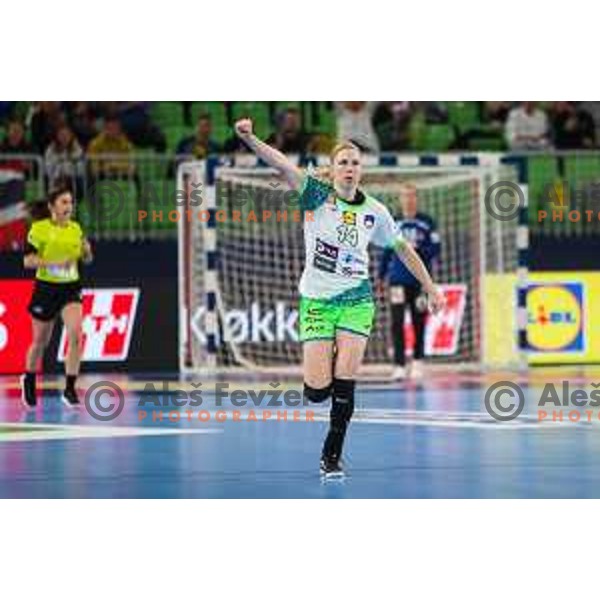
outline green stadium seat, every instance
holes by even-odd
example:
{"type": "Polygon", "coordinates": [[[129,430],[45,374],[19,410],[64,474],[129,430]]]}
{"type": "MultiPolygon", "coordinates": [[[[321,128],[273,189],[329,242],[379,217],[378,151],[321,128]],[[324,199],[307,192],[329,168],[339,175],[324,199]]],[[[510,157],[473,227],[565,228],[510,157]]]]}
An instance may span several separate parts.
{"type": "Polygon", "coordinates": [[[174,179],[165,179],[166,173],[160,178],[142,180],[142,189],[144,193],[144,200],[149,210],[172,210],[176,208],[175,199],[175,183],[174,179]]]}
{"type": "Polygon", "coordinates": [[[232,137],[233,133],[231,126],[225,124],[220,126],[213,126],[213,138],[216,142],[222,146],[228,139],[232,137]]]}
{"type": "MultiPolygon", "coordinates": [[[[315,133],[326,134],[336,139],[337,133],[337,128],[336,117],[334,109],[329,107],[327,102],[322,101],[318,103],[317,111],[315,111],[318,115],[318,120],[312,122],[307,125],[308,132],[315,133]]],[[[310,111],[309,112],[309,119],[310,117],[310,111]]]]}
{"type": "Polygon", "coordinates": [[[149,155],[145,158],[139,161],[138,168],[138,172],[142,180],[159,180],[169,176],[171,166],[173,162],[173,158],[170,154],[166,155],[160,154],[155,154],[153,155],[149,155]]]}
{"type": "Polygon", "coordinates": [[[273,129],[271,123],[270,110],[268,102],[234,102],[232,106],[232,113],[234,121],[240,118],[247,117],[252,118],[254,125],[254,129],[257,135],[263,139],[269,136],[273,129]]]}
{"type": "Polygon", "coordinates": [[[545,194],[549,185],[555,185],[561,181],[560,175],[556,158],[552,156],[544,155],[528,157],[527,161],[528,167],[528,178],[529,192],[530,214],[537,214],[537,210],[548,207],[548,199],[545,194]]]}
{"type": "Polygon", "coordinates": [[[193,134],[193,130],[190,128],[183,125],[173,125],[173,126],[164,127],[163,131],[165,135],[167,143],[167,146],[170,151],[175,151],[178,144],[183,138],[188,137],[193,134]]]}
{"type": "Polygon", "coordinates": [[[25,187],[25,201],[28,203],[38,202],[43,198],[43,194],[40,190],[40,185],[34,181],[26,182],[25,187]]]}
{"type": "MultiPolygon", "coordinates": [[[[583,211],[588,208],[596,208],[596,188],[591,188],[590,184],[597,185],[600,181],[600,156],[581,153],[575,154],[564,156],[564,170],[565,182],[572,191],[579,192],[594,193],[591,197],[587,195],[587,201],[582,201],[581,197],[571,199],[569,203],[583,211]]],[[[576,227],[575,230],[582,231],[576,227]]]]}
{"type": "Polygon", "coordinates": [[[423,146],[419,150],[425,151],[440,152],[448,150],[452,144],[455,138],[453,129],[451,126],[443,124],[435,124],[433,125],[427,125],[424,130],[424,134],[421,140],[423,146]]]}
{"type": "Polygon", "coordinates": [[[182,102],[154,102],[151,106],[150,113],[152,120],[162,129],[171,126],[182,125],[183,121],[182,102]]]}
{"type": "Polygon", "coordinates": [[[600,157],[583,154],[575,154],[565,156],[564,161],[564,171],[565,177],[571,185],[575,185],[579,181],[584,182],[594,180],[600,180],[600,157]]]}
{"type": "Polygon", "coordinates": [[[103,219],[99,221],[94,217],[94,210],[91,204],[91,198],[85,198],[79,206],[78,211],[82,223],[87,224],[87,228],[93,236],[95,233],[126,237],[130,232],[138,229],[137,222],[137,211],[138,207],[136,199],[136,190],[133,181],[125,180],[111,180],[112,184],[118,186],[122,195],[123,201],[123,206],[121,211],[109,218],[103,219]]]}
{"type": "Polygon", "coordinates": [[[302,110],[302,102],[296,101],[279,101],[275,102],[275,111],[280,112],[289,108],[293,108],[301,112],[302,110]]]}
{"type": "Polygon", "coordinates": [[[426,126],[424,113],[420,110],[419,110],[412,115],[409,125],[409,136],[411,149],[414,149],[420,151],[426,149],[426,126]]]}
{"type": "Polygon", "coordinates": [[[447,103],[449,123],[458,128],[461,133],[477,127],[480,124],[479,109],[477,102],[469,101],[453,101],[447,103]]]}
{"type": "Polygon", "coordinates": [[[229,124],[228,123],[227,111],[224,102],[193,102],[191,113],[193,123],[196,123],[200,115],[205,114],[209,114],[212,120],[213,126],[221,126],[229,124]]]}
{"type": "Polygon", "coordinates": [[[479,151],[491,151],[498,152],[505,151],[506,148],[504,138],[500,132],[496,137],[486,136],[479,137],[475,136],[469,136],[468,145],[468,150],[479,151]]]}

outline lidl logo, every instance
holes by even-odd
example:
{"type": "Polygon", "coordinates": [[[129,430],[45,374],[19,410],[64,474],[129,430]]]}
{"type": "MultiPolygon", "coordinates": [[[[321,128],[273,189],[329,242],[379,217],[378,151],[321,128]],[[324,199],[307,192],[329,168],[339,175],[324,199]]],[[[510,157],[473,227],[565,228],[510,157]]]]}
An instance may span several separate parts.
{"type": "Polygon", "coordinates": [[[585,336],[584,291],[583,284],[579,282],[567,283],[535,284],[529,285],[527,297],[528,326],[527,330],[528,348],[533,351],[542,352],[581,352],[585,350],[585,336]]]}

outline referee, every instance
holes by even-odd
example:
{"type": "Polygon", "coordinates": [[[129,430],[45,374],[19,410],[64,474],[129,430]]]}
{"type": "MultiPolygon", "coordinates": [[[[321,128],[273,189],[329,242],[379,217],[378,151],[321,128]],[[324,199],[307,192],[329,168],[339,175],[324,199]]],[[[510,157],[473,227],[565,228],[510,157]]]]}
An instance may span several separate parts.
{"type": "MultiPolygon", "coordinates": [[[[390,295],[395,368],[394,378],[403,379],[409,376],[417,378],[422,376],[422,361],[424,357],[425,325],[427,310],[427,297],[418,281],[402,262],[390,250],[384,250],[379,267],[379,277],[381,282],[387,278],[390,286],[390,295]],[[410,310],[415,338],[415,344],[410,374],[406,369],[404,321],[406,307],[410,310]]],[[[412,187],[401,196],[401,215],[395,218],[397,230],[407,242],[411,244],[430,273],[434,262],[440,255],[440,241],[435,222],[431,216],[417,211],[417,202],[416,189],[412,187]]]]}
{"type": "Polygon", "coordinates": [[[81,286],[78,261],[88,263],[92,261],[92,250],[78,223],[72,219],[74,212],[74,202],[71,192],[65,188],[51,192],[47,203],[42,203],[38,217],[32,225],[28,235],[23,267],[36,270],[35,281],[29,309],[31,315],[33,339],[26,358],[26,371],[22,377],[22,401],[27,409],[36,408],[36,373],[37,367],[51,338],[54,327],[60,316],[64,324],[69,342],[69,347],[65,363],[66,383],[62,398],[64,403],[72,407],[80,404],[75,385],[80,366],[82,310],[81,286]]]}

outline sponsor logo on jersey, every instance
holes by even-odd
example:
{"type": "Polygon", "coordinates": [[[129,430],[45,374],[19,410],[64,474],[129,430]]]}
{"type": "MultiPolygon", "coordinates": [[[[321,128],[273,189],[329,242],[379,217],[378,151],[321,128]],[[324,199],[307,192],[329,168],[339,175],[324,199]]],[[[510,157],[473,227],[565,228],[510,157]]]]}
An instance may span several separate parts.
{"type": "Polygon", "coordinates": [[[361,259],[351,252],[343,252],[340,257],[340,262],[347,265],[351,264],[360,265],[366,265],[365,261],[361,259]]]}
{"type": "Polygon", "coordinates": [[[343,211],[342,214],[342,222],[347,225],[351,226],[356,225],[356,213],[355,213],[351,211],[343,211]]]}
{"type": "Polygon", "coordinates": [[[367,213],[364,217],[364,225],[366,229],[370,229],[374,226],[375,222],[375,218],[374,215],[368,214],[367,213]]]}
{"type": "MultiPolygon", "coordinates": [[[[82,303],[83,318],[82,325],[82,361],[127,361],[135,321],[140,290],[136,288],[113,288],[109,289],[83,290],[82,303]]],[[[68,349],[68,342],[65,328],[63,327],[58,353],[58,361],[65,361],[68,349]]]]}
{"type": "Polygon", "coordinates": [[[341,272],[342,275],[347,276],[366,275],[365,262],[349,252],[343,252],[340,256],[341,272]]]}
{"type": "Polygon", "coordinates": [[[332,260],[319,255],[314,255],[313,266],[321,270],[332,273],[336,273],[336,267],[337,263],[336,259],[332,260]]]}
{"type": "Polygon", "coordinates": [[[338,259],[339,248],[323,241],[318,238],[317,237],[315,250],[316,254],[332,259],[338,259]]]}
{"type": "Polygon", "coordinates": [[[582,282],[562,283],[553,283],[544,284],[533,284],[528,288],[527,299],[528,324],[527,335],[529,349],[538,352],[581,352],[585,350],[584,323],[585,319],[584,306],[584,291],[582,282]]]}

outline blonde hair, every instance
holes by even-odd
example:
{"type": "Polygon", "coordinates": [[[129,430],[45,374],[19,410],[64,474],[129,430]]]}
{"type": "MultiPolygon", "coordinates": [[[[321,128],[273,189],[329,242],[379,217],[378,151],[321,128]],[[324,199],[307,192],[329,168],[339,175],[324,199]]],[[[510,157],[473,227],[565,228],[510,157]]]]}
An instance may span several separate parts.
{"type": "Polygon", "coordinates": [[[349,141],[344,141],[336,143],[329,155],[331,166],[320,167],[315,170],[315,176],[332,184],[333,179],[332,174],[331,165],[334,162],[336,155],[345,150],[353,150],[359,153],[361,152],[358,146],[349,141]]]}
{"type": "Polygon", "coordinates": [[[360,154],[360,150],[358,146],[356,146],[353,142],[347,141],[343,141],[336,144],[332,150],[330,154],[330,161],[332,164],[334,160],[338,153],[345,150],[354,150],[360,154]]]}

